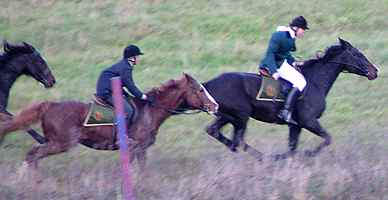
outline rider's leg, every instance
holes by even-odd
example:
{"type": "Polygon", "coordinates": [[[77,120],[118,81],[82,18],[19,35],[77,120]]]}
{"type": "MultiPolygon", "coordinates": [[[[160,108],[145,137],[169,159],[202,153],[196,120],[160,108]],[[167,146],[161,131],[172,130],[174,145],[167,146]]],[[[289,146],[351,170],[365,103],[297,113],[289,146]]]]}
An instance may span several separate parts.
{"type": "Polygon", "coordinates": [[[125,97],[123,103],[125,114],[126,112],[127,122],[128,120],[128,125],[132,124],[131,123],[132,118],[134,111],[132,107],[128,101],[127,101],[125,97]]]}
{"type": "MultiPolygon", "coordinates": [[[[133,113],[133,109],[131,105],[129,103],[123,95],[124,100],[123,103],[123,105],[125,114],[127,119],[128,125],[128,127],[131,123],[133,113]]],[[[114,105],[113,102],[113,98],[111,97],[109,97],[105,99],[105,101],[112,105],[114,105]]],[[[129,127],[128,128],[129,130],[129,127]]]]}
{"type": "Polygon", "coordinates": [[[279,114],[279,117],[288,123],[297,125],[297,124],[291,117],[293,109],[298,97],[305,87],[306,85],[306,81],[302,74],[298,72],[295,68],[288,64],[286,60],[278,70],[280,77],[292,83],[293,87],[289,93],[283,108],[279,114]]]}
{"type": "Polygon", "coordinates": [[[299,92],[298,88],[294,87],[295,88],[292,88],[288,95],[283,107],[278,116],[282,119],[288,123],[292,124],[297,125],[297,122],[294,121],[291,116],[296,100],[299,96],[300,92],[299,92]]]}
{"type": "MultiPolygon", "coordinates": [[[[126,134],[130,135],[130,131],[132,116],[134,112],[132,107],[124,96],[123,97],[123,106],[127,121],[127,127],[128,133],[126,134]]],[[[112,96],[109,97],[103,100],[105,100],[105,101],[113,106],[114,106],[113,100],[112,96]]],[[[119,142],[120,141],[116,140],[116,136],[114,136],[113,143],[115,143],[117,147],[118,145],[119,147],[119,142]]]]}

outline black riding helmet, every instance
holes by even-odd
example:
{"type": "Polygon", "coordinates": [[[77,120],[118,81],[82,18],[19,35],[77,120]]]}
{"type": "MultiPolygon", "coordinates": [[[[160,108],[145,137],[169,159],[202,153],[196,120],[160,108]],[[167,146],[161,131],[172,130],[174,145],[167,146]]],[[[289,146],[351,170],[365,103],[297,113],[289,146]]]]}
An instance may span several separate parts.
{"type": "Polygon", "coordinates": [[[124,49],[123,56],[125,58],[129,58],[134,56],[143,55],[143,54],[138,46],[134,45],[129,45],[124,49]]]}
{"type": "Polygon", "coordinates": [[[303,16],[297,16],[299,17],[295,17],[290,23],[289,26],[291,27],[295,26],[293,27],[298,27],[304,29],[304,30],[308,30],[309,29],[307,21],[303,16]]]}

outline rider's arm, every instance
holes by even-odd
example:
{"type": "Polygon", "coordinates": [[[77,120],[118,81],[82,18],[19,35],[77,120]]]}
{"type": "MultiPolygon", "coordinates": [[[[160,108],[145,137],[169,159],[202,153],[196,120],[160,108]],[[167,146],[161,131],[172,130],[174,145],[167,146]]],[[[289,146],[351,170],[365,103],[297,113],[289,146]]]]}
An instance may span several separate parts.
{"type": "Polygon", "coordinates": [[[126,67],[125,69],[121,70],[120,76],[122,80],[123,84],[131,94],[132,94],[136,97],[140,99],[143,99],[143,96],[145,96],[137,87],[134,82],[132,76],[132,68],[130,68],[126,67]]]}
{"type": "Polygon", "coordinates": [[[289,64],[294,66],[295,60],[295,59],[290,52],[287,52],[286,55],[286,59],[288,63],[289,64]]]}

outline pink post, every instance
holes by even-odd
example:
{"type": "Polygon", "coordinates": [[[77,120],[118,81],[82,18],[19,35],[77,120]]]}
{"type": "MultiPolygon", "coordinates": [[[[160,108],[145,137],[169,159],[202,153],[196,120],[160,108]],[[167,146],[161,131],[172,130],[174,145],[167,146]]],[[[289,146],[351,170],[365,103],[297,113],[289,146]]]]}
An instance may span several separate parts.
{"type": "Polygon", "coordinates": [[[118,133],[118,137],[120,146],[120,156],[122,175],[122,189],[124,200],[135,200],[131,180],[129,153],[128,147],[127,126],[126,121],[123,104],[122,90],[122,86],[120,77],[115,77],[111,79],[112,87],[113,94],[114,108],[116,119],[116,125],[118,133]]]}

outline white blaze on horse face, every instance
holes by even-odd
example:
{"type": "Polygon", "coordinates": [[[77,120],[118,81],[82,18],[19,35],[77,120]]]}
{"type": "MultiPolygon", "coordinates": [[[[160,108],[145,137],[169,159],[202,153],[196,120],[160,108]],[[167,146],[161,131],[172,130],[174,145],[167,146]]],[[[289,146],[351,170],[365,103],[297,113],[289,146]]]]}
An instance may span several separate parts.
{"type": "Polygon", "coordinates": [[[216,112],[217,112],[217,111],[219,107],[219,105],[215,100],[206,89],[201,83],[200,85],[203,89],[204,90],[206,95],[210,101],[216,105],[215,110],[215,112],[209,112],[212,114],[216,112]]]}
{"type": "Polygon", "coordinates": [[[373,65],[379,74],[380,71],[380,68],[376,67],[378,66],[374,64],[373,65]]]}

